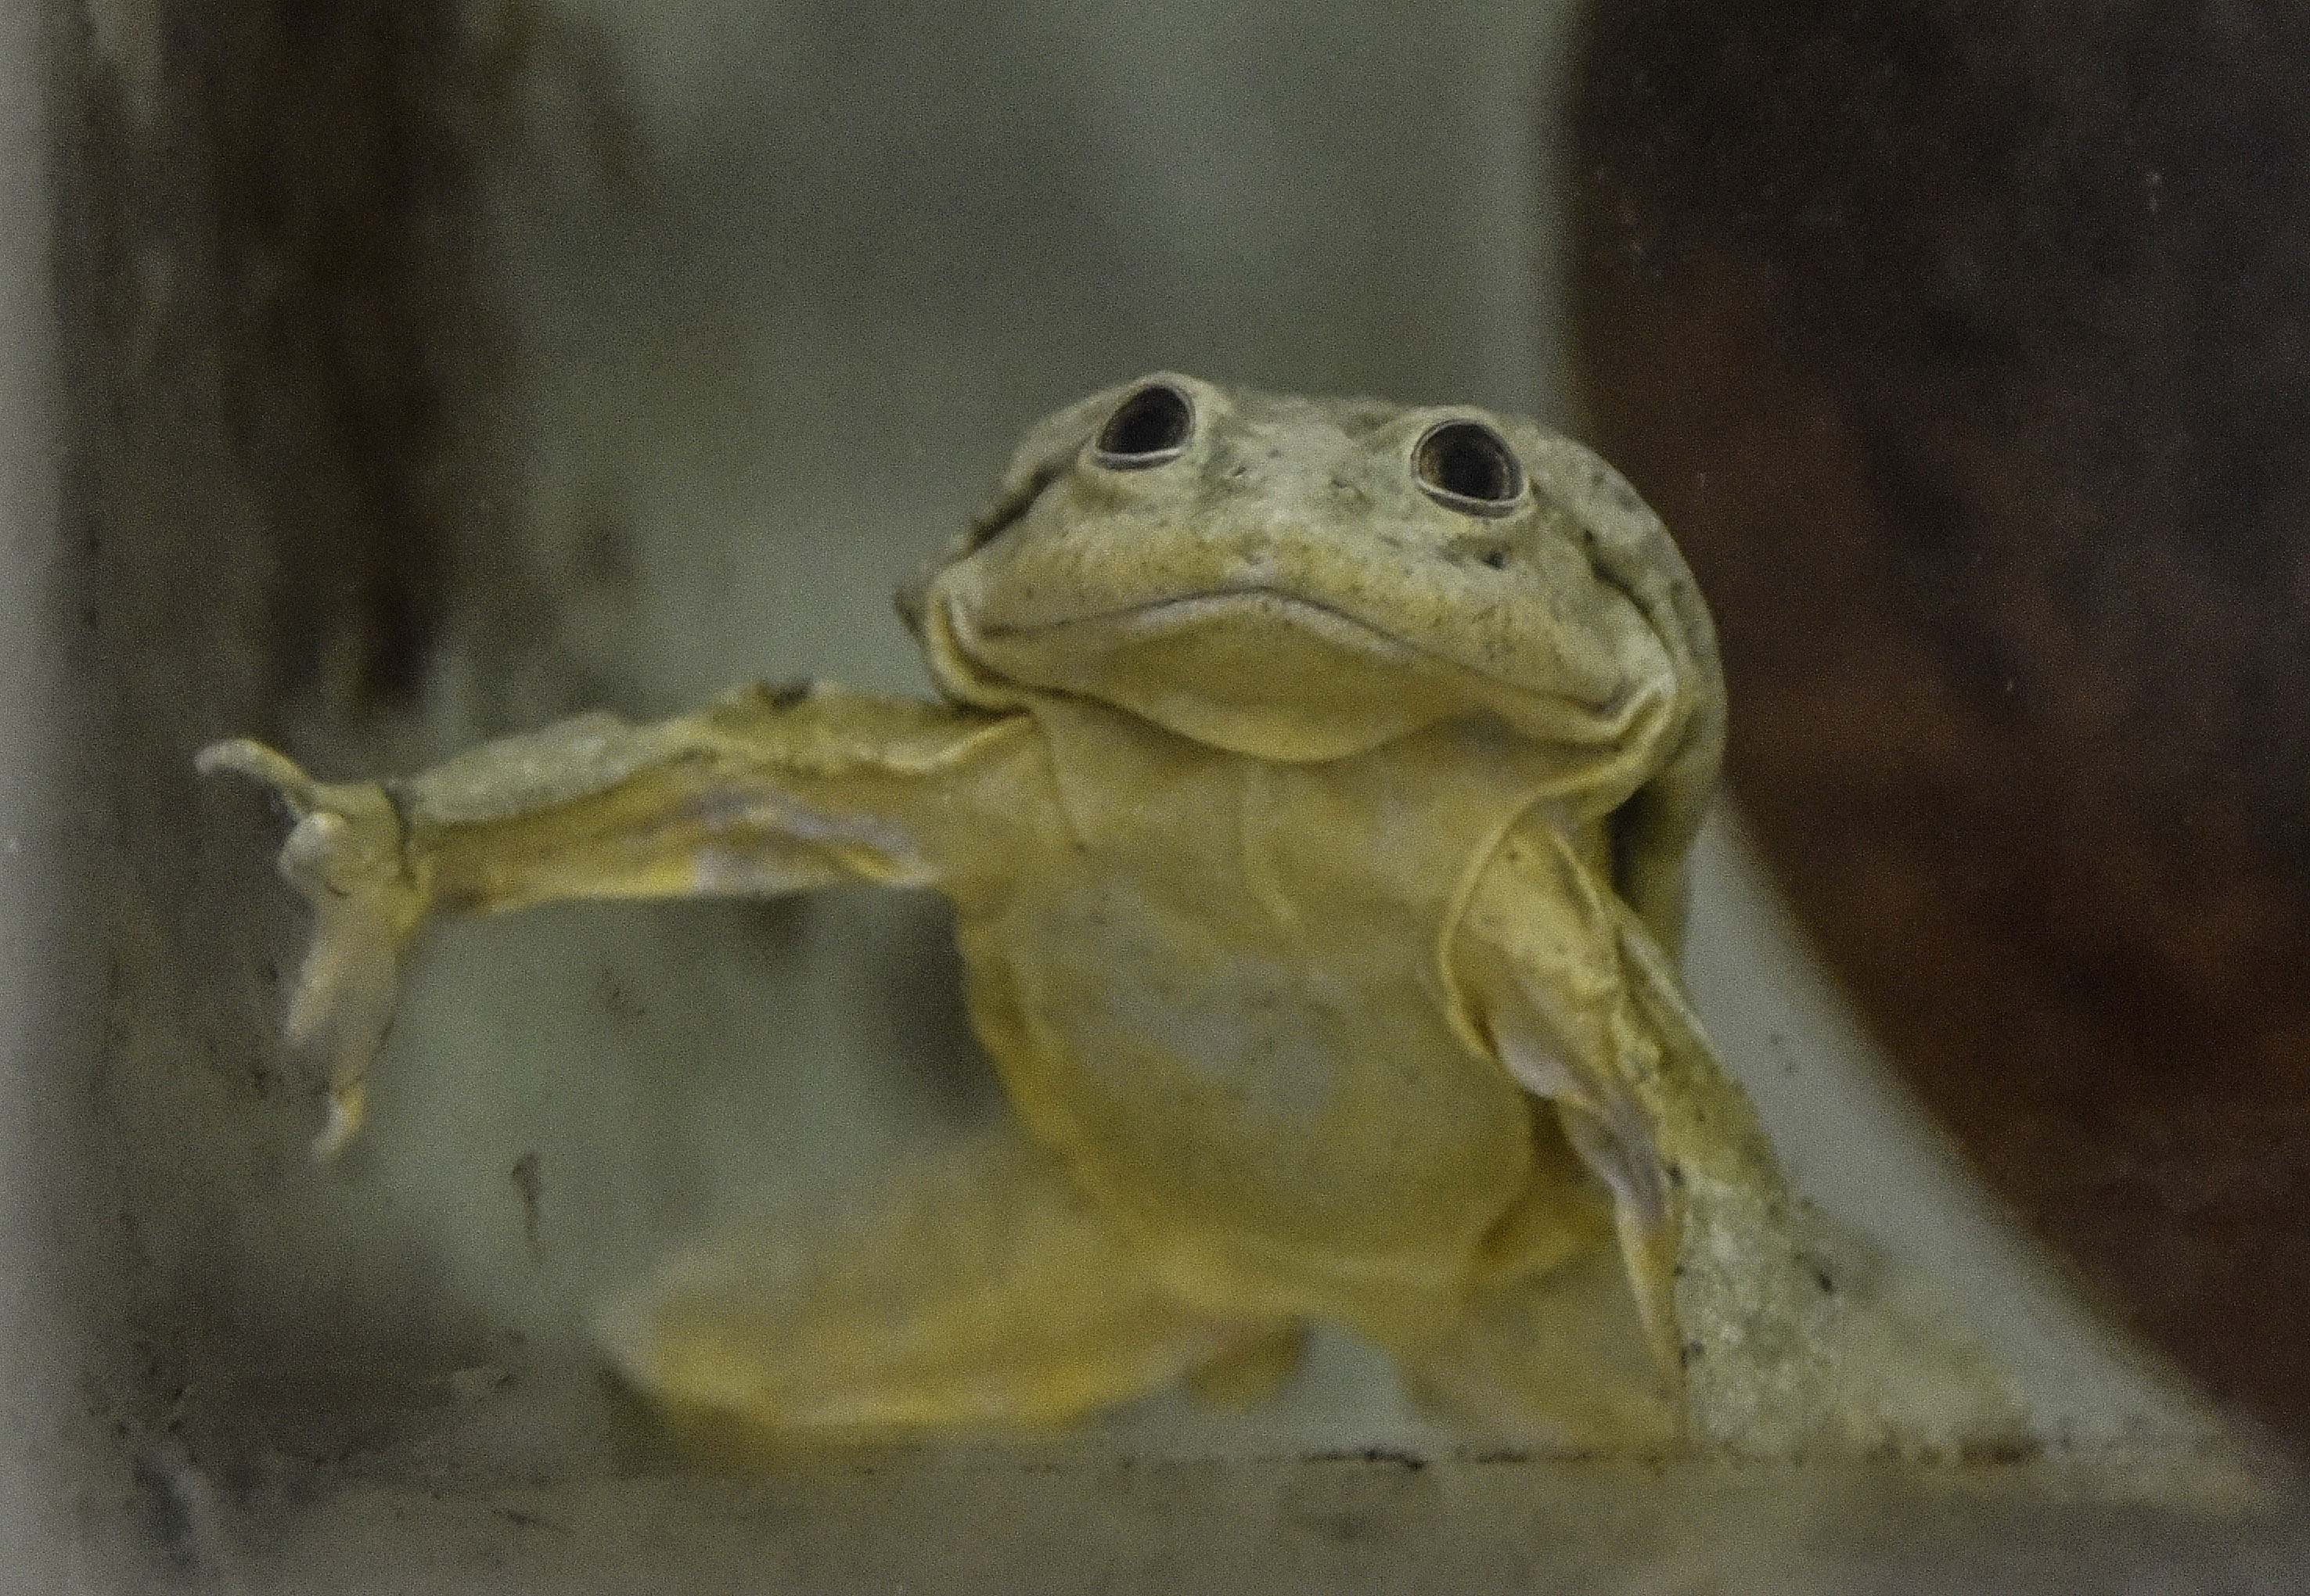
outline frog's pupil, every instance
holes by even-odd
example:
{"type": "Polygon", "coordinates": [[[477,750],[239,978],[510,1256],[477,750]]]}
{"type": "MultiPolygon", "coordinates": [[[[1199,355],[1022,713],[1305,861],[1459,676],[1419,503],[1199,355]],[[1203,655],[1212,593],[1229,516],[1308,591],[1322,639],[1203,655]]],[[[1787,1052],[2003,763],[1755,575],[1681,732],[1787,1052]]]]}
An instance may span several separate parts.
{"type": "Polygon", "coordinates": [[[1158,464],[1175,457],[1184,450],[1193,432],[1194,412],[1186,396],[1167,384],[1151,384],[1134,392],[1117,407],[1099,433],[1095,447],[1101,463],[1114,468],[1126,469],[1158,464]]]}
{"type": "Polygon", "coordinates": [[[1422,488],[1448,507],[1478,514],[1495,514],[1510,507],[1523,495],[1524,482],[1522,468],[1507,445],[1491,428],[1475,421],[1441,422],[1424,434],[1414,452],[1414,472],[1422,488]]]}

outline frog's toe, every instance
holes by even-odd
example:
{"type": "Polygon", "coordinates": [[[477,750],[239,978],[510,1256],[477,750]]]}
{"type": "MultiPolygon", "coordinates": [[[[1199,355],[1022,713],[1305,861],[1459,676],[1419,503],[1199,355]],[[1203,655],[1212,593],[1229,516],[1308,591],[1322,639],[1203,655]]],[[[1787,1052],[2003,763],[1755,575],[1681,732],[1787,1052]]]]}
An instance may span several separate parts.
{"type": "Polygon", "coordinates": [[[358,1079],[333,1088],[327,1105],[327,1118],[322,1130],[315,1135],[312,1146],[314,1157],[324,1163],[334,1159],[352,1141],[365,1120],[365,1080],[358,1079]]]}
{"type": "Polygon", "coordinates": [[[368,1071],[389,1029],[398,990],[403,939],[385,916],[368,906],[345,903],[324,908],[289,1008],[283,1031],[291,1045],[328,1062],[331,1081],[328,1124],[317,1141],[316,1151],[325,1158],[342,1149],[361,1125],[365,1112],[364,1086],[368,1071]]]}
{"type": "Polygon", "coordinates": [[[319,785],[293,760],[266,745],[248,738],[234,738],[210,744],[195,755],[195,768],[203,776],[228,774],[239,776],[267,787],[300,817],[309,814],[319,803],[319,785]]]}
{"type": "Polygon", "coordinates": [[[1616,1229],[1637,1310],[1649,1343],[1665,1370],[1681,1366],[1682,1350],[1674,1291],[1680,1238],[1678,1226],[1666,1214],[1647,1214],[1628,1203],[1619,1203],[1615,1210],[1616,1229]]]}

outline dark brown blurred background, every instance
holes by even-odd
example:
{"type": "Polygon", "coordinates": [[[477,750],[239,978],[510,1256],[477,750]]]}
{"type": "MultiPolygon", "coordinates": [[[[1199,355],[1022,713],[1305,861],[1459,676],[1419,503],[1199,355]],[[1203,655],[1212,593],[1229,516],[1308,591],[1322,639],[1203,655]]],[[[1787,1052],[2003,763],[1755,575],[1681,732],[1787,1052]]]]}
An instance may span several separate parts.
{"type": "Polygon", "coordinates": [[[1677,531],[1717,610],[1733,698],[1732,784],[1765,848],[1836,967],[1915,1084],[2014,1206],[2158,1343],[2229,1400],[2304,1437],[2310,1428],[2310,15],[2281,3],[2066,6],[1601,0],[1581,63],[1573,156],[1580,376],[1591,432],[1677,531]]]}

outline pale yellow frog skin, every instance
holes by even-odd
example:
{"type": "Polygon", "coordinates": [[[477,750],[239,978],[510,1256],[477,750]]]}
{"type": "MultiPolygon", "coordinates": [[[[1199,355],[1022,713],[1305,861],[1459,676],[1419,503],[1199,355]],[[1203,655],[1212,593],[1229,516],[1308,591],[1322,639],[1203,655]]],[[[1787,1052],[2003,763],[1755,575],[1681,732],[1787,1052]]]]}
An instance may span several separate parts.
{"type": "Polygon", "coordinates": [[[1716,777],[1724,701],[1707,613],[1665,531],[1617,474],[1571,440],[1483,411],[1269,397],[1166,374],[1091,396],[1029,432],[991,506],[902,601],[943,700],[891,701],[820,688],[741,690],[694,714],[646,727],[596,714],[485,746],[413,778],[331,785],[252,742],[218,743],[201,763],[267,782],[299,816],[281,863],[318,914],[288,1030],[333,1061],[331,1146],[352,1133],[406,954],[427,920],[569,898],[794,893],[850,879],[938,889],[953,903],[971,1017],[1023,1127],[950,1152],[830,1237],[729,1236],[704,1245],[611,1314],[605,1337],[621,1369],[666,1406],[795,1440],[1064,1422],[1183,1376],[1254,1394],[1288,1373],[1307,1323],[1349,1325],[1391,1353],[1411,1387],[1482,1430],[1649,1448],[1689,1438],[1774,1452],[1829,1429],[1869,1444],[1884,1427],[1855,1409],[1830,1266],[1805,1240],[1748,1104],[1701,1040],[1674,975],[1687,854],[1716,777]]]}

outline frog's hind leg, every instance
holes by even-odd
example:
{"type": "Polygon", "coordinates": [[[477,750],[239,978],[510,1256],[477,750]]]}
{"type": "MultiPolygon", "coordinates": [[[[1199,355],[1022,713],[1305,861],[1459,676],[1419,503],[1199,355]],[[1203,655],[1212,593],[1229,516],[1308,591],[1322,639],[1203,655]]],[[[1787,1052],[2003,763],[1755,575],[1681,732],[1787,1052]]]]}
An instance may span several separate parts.
{"type": "Polygon", "coordinates": [[[1189,1306],[1151,1279],[1125,1242],[1042,1155],[1012,1134],[993,1135],[923,1162],[855,1211],[810,1229],[728,1231],[690,1249],[657,1279],[604,1314],[600,1335],[620,1371],[675,1418],[773,1445],[894,1437],[943,1430],[1048,1428],[1134,1397],[1181,1375],[1261,1354],[1286,1328],[1267,1321],[1223,1319],[1189,1306]]]}
{"type": "Polygon", "coordinates": [[[1619,1259],[1609,1247],[1592,1247],[1544,1271],[1506,1279],[1485,1288],[1446,1338],[1398,1356],[1411,1393],[1442,1409],[1463,1427],[1489,1441],[1586,1453],[1654,1453],[1677,1445],[1680,1428],[1675,1383],[1660,1367],[1619,1259]]]}

